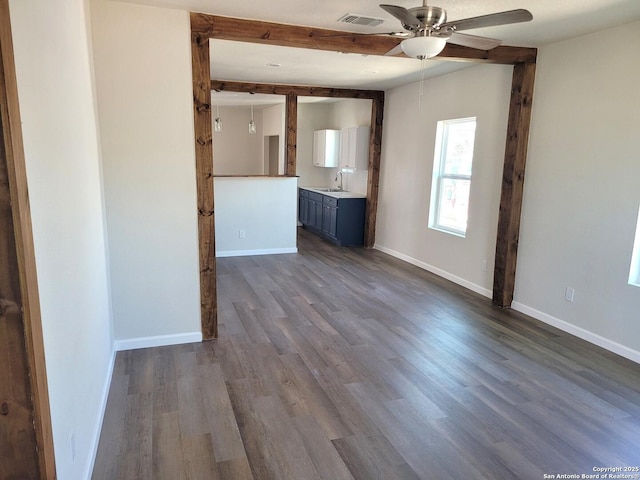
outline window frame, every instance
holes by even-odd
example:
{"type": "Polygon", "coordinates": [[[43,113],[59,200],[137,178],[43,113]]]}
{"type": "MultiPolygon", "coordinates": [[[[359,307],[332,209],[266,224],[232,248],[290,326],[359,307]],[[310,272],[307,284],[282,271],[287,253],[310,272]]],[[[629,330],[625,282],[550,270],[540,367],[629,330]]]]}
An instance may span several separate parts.
{"type": "MultiPolygon", "coordinates": [[[[477,125],[477,116],[472,116],[438,121],[436,129],[436,139],[434,152],[432,184],[431,189],[431,198],[428,225],[429,228],[456,236],[465,238],[468,230],[468,222],[463,231],[452,227],[441,223],[441,200],[444,180],[460,180],[469,182],[469,200],[470,196],[475,145],[477,125]],[[449,137],[449,126],[462,123],[470,123],[472,120],[474,124],[474,129],[473,150],[471,156],[471,170],[469,174],[451,173],[446,173],[445,168],[447,157],[447,148],[449,137]]],[[[469,201],[467,201],[467,220],[469,209],[469,201]]]]}
{"type": "Polygon", "coordinates": [[[628,284],[635,287],[640,287],[640,208],[639,208],[634,239],[631,258],[629,276],[628,280],[628,284]]]}

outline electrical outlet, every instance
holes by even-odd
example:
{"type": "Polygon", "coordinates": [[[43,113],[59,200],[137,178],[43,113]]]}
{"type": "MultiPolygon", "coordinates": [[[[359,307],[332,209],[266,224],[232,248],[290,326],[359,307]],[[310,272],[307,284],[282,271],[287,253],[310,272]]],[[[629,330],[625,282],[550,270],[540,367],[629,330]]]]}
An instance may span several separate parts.
{"type": "Polygon", "coordinates": [[[575,291],[574,288],[567,286],[565,292],[565,300],[569,302],[574,302],[575,291]]]}
{"type": "Polygon", "coordinates": [[[482,259],[481,264],[481,270],[484,272],[488,271],[487,270],[487,261],[486,259],[482,259]]]}
{"type": "Polygon", "coordinates": [[[243,229],[239,230],[238,235],[240,239],[244,239],[246,235],[246,234],[245,230],[241,230],[243,229]]]}
{"type": "Polygon", "coordinates": [[[73,462],[75,459],[76,453],[76,449],[75,434],[73,431],[70,436],[70,447],[71,461],[73,462]]]}

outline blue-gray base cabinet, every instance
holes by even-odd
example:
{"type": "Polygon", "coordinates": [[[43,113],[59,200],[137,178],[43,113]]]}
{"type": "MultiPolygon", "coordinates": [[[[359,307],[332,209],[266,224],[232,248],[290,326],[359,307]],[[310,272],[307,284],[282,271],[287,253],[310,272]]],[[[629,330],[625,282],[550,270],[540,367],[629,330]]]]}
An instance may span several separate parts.
{"type": "Polygon", "coordinates": [[[340,246],[362,246],[364,239],[364,229],[366,198],[337,198],[300,188],[298,199],[298,217],[304,228],[340,246]]]}

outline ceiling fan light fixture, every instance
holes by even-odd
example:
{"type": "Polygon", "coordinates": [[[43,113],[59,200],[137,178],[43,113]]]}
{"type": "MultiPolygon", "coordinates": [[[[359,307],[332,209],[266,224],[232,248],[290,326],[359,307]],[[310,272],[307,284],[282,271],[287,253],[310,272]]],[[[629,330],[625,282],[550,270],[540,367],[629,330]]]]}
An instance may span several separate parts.
{"type": "Polygon", "coordinates": [[[420,59],[424,59],[433,57],[439,54],[444,48],[446,44],[446,40],[447,39],[433,36],[417,36],[412,38],[406,39],[401,42],[401,46],[403,51],[407,56],[420,59]]]}

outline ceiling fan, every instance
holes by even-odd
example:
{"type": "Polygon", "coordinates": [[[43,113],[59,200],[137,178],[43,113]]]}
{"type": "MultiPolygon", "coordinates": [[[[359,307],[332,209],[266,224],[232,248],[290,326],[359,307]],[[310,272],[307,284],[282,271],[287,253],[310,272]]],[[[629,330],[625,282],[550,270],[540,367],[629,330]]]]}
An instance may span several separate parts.
{"type": "Polygon", "coordinates": [[[395,55],[403,52],[407,55],[421,60],[438,55],[444,48],[447,42],[458,45],[484,50],[488,50],[496,47],[501,44],[501,40],[467,34],[460,31],[486,27],[526,22],[533,19],[532,13],[524,9],[519,9],[500,12],[448,22],[446,12],[442,7],[428,6],[426,0],[423,0],[422,6],[407,9],[401,6],[383,4],[379,6],[400,21],[406,32],[388,34],[400,37],[407,37],[397,46],[385,55],[395,55]]]}

